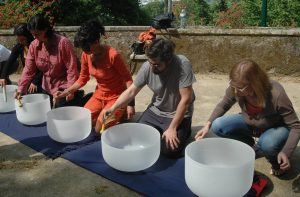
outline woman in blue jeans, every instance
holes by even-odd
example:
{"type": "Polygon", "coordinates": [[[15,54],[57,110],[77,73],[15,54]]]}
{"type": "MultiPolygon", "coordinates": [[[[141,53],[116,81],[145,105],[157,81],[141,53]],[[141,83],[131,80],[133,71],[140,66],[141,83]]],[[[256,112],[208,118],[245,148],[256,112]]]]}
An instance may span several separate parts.
{"type": "Polygon", "coordinates": [[[201,130],[197,132],[195,139],[200,140],[207,134],[210,128],[216,134],[221,137],[235,139],[246,143],[251,146],[255,146],[262,151],[272,166],[270,173],[277,176],[281,175],[290,168],[289,158],[296,147],[300,137],[300,123],[291,102],[282,86],[278,82],[270,80],[265,72],[253,60],[243,60],[233,67],[229,75],[229,86],[226,91],[224,98],[215,108],[209,119],[201,130]],[[237,114],[222,116],[237,102],[241,109],[241,113],[237,114]],[[259,137],[256,146],[253,137],[259,137]]]}

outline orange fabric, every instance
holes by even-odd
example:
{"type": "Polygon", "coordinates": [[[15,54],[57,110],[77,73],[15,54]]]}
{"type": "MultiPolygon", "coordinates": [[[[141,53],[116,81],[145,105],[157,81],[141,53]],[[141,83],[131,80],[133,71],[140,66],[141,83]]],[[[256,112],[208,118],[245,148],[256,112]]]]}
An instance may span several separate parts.
{"type": "Polygon", "coordinates": [[[83,52],[81,58],[81,69],[79,78],[76,82],[81,85],[81,87],[85,85],[90,79],[90,75],[94,77],[97,81],[97,85],[93,97],[99,99],[108,101],[113,99],[117,99],[122,92],[127,88],[126,84],[132,84],[132,78],[127,66],[122,59],[119,53],[115,49],[110,46],[105,46],[105,54],[101,61],[97,63],[96,68],[92,65],[91,55],[87,54],[83,52]]]}
{"type": "MultiPolygon", "coordinates": [[[[96,122],[97,121],[99,121],[102,125],[103,109],[107,109],[111,107],[115,102],[118,99],[106,100],[102,100],[98,99],[93,95],[90,99],[85,105],[84,107],[90,110],[91,111],[92,119],[92,125],[95,126],[96,122]]],[[[106,121],[107,125],[106,123],[105,128],[107,128],[117,124],[121,120],[124,115],[126,111],[125,108],[121,108],[116,110],[114,115],[111,119],[106,121]]]]}
{"type": "Polygon", "coordinates": [[[156,38],[156,34],[155,33],[156,29],[151,27],[150,29],[146,31],[139,34],[139,38],[138,38],[140,42],[152,41],[153,40],[156,38]]]}

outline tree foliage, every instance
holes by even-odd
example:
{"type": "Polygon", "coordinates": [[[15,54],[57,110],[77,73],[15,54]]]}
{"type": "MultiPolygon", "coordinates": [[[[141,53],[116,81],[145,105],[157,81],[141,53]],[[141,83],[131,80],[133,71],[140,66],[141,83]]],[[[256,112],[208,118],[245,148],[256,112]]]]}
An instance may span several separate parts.
{"type": "Polygon", "coordinates": [[[208,4],[205,0],[181,0],[182,4],[186,6],[187,14],[187,25],[208,25],[212,19],[210,11],[210,8],[208,4]]]}
{"type": "Polygon", "coordinates": [[[213,2],[210,6],[211,8],[211,12],[213,20],[216,20],[218,17],[219,13],[224,12],[226,12],[228,9],[228,2],[225,0],[220,0],[213,2]]]}
{"type": "Polygon", "coordinates": [[[243,13],[243,24],[246,26],[259,26],[261,18],[261,8],[262,0],[242,0],[240,4],[242,7],[243,13]]]}
{"type": "MultiPolygon", "coordinates": [[[[19,23],[28,21],[31,16],[42,13],[48,16],[55,25],[80,25],[85,21],[94,18],[100,19],[104,25],[150,25],[152,18],[160,14],[164,13],[165,1],[159,0],[152,1],[145,6],[141,6],[139,0],[0,0],[0,28],[10,28],[19,23]]],[[[250,26],[259,26],[261,19],[261,12],[262,0],[182,0],[179,2],[173,2],[173,11],[176,17],[175,23],[179,23],[179,14],[182,8],[186,8],[187,13],[186,24],[190,26],[201,25],[214,25],[227,28],[250,26]]],[[[267,22],[268,26],[300,27],[300,0],[269,0],[267,5],[268,9],[267,18],[267,22]]]]}
{"type": "Polygon", "coordinates": [[[55,24],[62,25],[80,25],[85,21],[94,18],[98,18],[106,25],[140,25],[147,24],[149,18],[146,13],[141,10],[140,7],[139,0],[63,0],[8,0],[1,3],[0,6],[0,27],[5,28],[9,28],[19,23],[28,21],[30,17],[41,13],[49,16],[55,24]]]}
{"type": "Polygon", "coordinates": [[[300,26],[300,1],[298,0],[271,0],[273,1],[268,1],[268,22],[269,26],[300,26]]]}
{"type": "Polygon", "coordinates": [[[164,9],[165,5],[163,1],[157,0],[153,1],[152,1],[146,5],[141,8],[147,16],[148,17],[148,21],[147,22],[149,26],[151,24],[151,20],[150,22],[149,20],[160,14],[163,14],[164,13],[164,9]]]}
{"type": "Polygon", "coordinates": [[[1,2],[0,7],[0,28],[10,28],[16,25],[17,24],[26,22],[30,19],[29,18],[37,14],[43,13],[48,17],[52,23],[54,19],[52,12],[54,3],[55,5],[55,0],[42,0],[38,1],[22,0],[8,0],[4,2],[1,2]]]}
{"type": "Polygon", "coordinates": [[[77,0],[59,0],[57,5],[57,9],[56,15],[58,23],[66,25],[76,25],[80,24],[89,19],[93,18],[97,18],[101,21],[106,25],[140,25],[144,23],[148,20],[147,14],[140,9],[140,5],[138,0],[77,0]]]}
{"type": "MultiPolygon", "coordinates": [[[[267,8],[267,20],[268,26],[292,26],[290,27],[300,26],[300,0],[268,0],[267,8]]],[[[261,12],[262,0],[230,0],[238,3],[242,6],[243,14],[243,24],[246,26],[259,26],[261,18],[261,12]]]]}
{"type": "Polygon", "coordinates": [[[215,21],[216,21],[215,25],[221,27],[226,28],[242,28],[244,25],[242,21],[243,14],[242,9],[240,5],[236,3],[233,3],[230,7],[230,8],[225,11],[223,11],[219,12],[219,13],[215,21]]]}

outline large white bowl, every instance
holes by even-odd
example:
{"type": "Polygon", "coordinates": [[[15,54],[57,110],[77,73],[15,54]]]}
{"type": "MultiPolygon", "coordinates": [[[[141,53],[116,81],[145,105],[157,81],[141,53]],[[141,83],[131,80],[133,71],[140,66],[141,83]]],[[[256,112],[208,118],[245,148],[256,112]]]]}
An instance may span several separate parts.
{"type": "Polygon", "coordinates": [[[102,151],[103,157],[107,164],[116,169],[121,171],[132,172],[143,170],[153,165],[157,160],[159,156],[160,152],[160,143],[161,139],[160,134],[156,129],[148,125],[136,123],[124,123],[109,128],[103,133],[101,137],[102,151]]]}
{"type": "Polygon", "coordinates": [[[254,169],[255,153],[251,147],[239,141],[225,138],[207,138],[192,143],[187,146],[185,150],[185,180],[190,190],[196,195],[204,197],[240,197],[247,193],[251,187],[253,179],[254,169]]]}
{"type": "Polygon", "coordinates": [[[91,113],[88,109],[81,107],[71,106],[67,106],[69,107],[65,107],[57,108],[52,110],[47,113],[47,131],[49,136],[54,140],[63,143],[71,143],[80,141],[88,137],[91,131],[91,113]]]}
{"type": "Polygon", "coordinates": [[[14,95],[17,88],[17,86],[15,85],[7,85],[5,86],[6,94],[4,92],[2,87],[0,87],[0,112],[2,113],[14,111],[15,109],[14,95]]]}
{"type": "Polygon", "coordinates": [[[28,95],[24,95],[21,101],[23,105],[22,107],[19,106],[19,102],[15,99],[15,104],[16,114],[18,121],[24,124],[29,125],[35,125],[40,124],[46,122],[46,116],[47,112],[51,110],[50,103],[50,99],[49,95],[43,94],[30,94],[28,95]]]}

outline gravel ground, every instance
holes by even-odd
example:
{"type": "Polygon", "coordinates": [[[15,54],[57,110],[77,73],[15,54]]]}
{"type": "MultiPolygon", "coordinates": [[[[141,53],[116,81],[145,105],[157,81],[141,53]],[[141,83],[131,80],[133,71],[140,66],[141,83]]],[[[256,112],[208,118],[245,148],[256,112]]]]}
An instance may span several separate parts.
{"type": "MultiPolygon", "coordinates": [[[[41,196],[45,197],[50,196],[70,196],[74,197],[89,196],[142,196],[139,194],[80,167],[64,159],[49,160],[43,155],[1,133],[0,134],[0,196],[24,196],[36,197],[41,196]]],[[[223,97],[224,91],[228,84],[228,77],[224,75],[206,74],[208,75],[196,75],[197,81],[193,86],[196,94],[195,109],[193,120],[193,135],[198,131],[208,118],[214,107],[223,97]]],[[[269,185],[263,192],[262,196],[280,197],[285,196],[293,197],[300,196],[300,165],[296,164],[300,161],[300,150],[299,144],[293,156],[292,161],[293,168],[288,174],[279,179],[268,175],[270,167],[264,158],[257,159],[255,164],[256,171],[266,176],[269,180],[269,185]]],[[[300,90],[300,78],[272,76],[272,78],[280,81],[285,88],[291,100],[298,115],[300,114],[300,98],[299,94],[300,90]]],[[[146,86],[136,98],[136,115],[135,119],[145,110],[151,98],[152,93],[146,86]]],[[[92,79],[83,89],[87,92],[93,91],[96,81],[92,79]]],[[[238,112],[239,108],[236,106],[227,113],[238,112]]],[[[19,75],[13,75],[11,80],[16,81],[19,77],[19,75]]]]}

